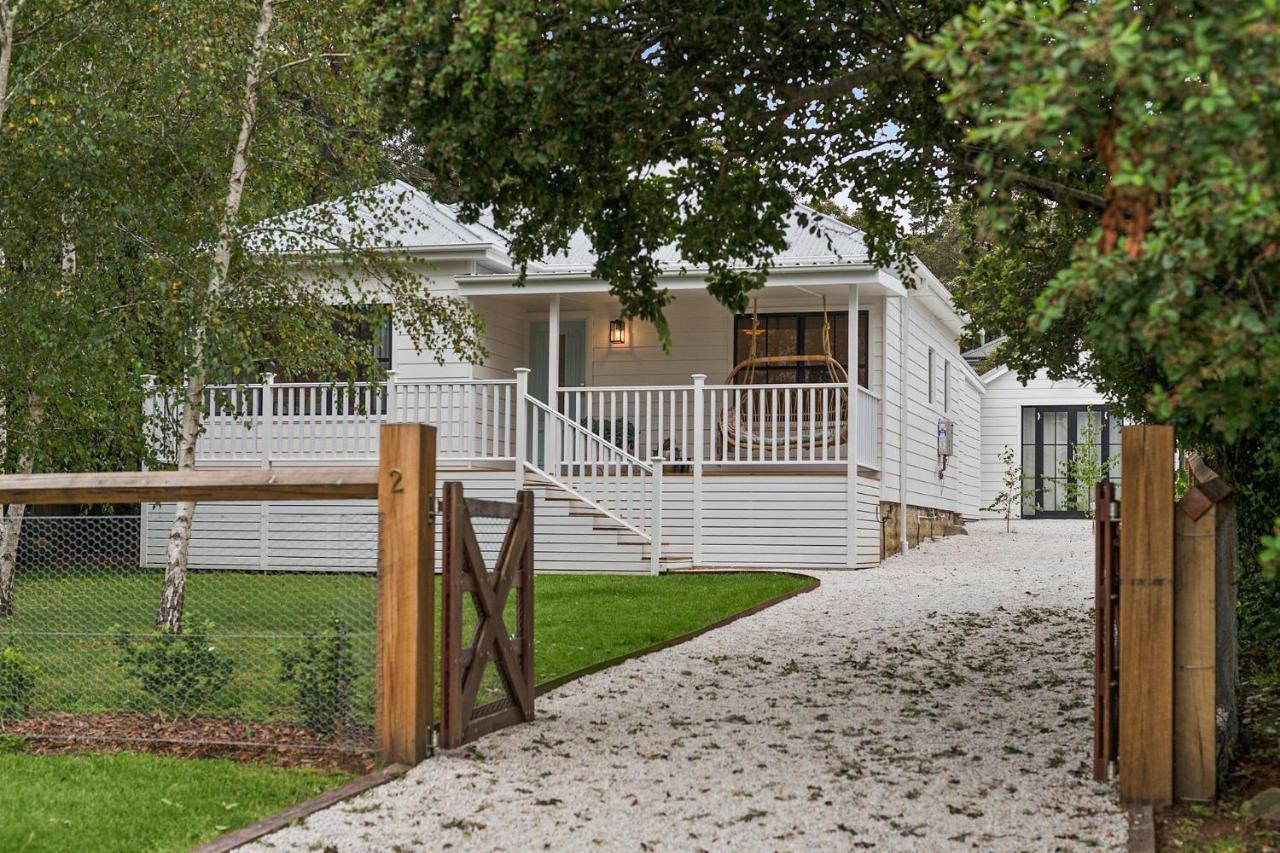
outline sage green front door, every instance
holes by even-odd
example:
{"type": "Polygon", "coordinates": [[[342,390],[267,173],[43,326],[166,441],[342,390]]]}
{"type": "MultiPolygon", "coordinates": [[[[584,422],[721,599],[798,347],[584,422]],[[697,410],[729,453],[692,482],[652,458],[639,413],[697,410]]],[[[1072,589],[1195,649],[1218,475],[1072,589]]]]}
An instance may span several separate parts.
{"type": "MultiPolygon", "coordinates": [[[[560,323],[558,388],[579,387],[585,385],[586,349],[586,321],[579,320],[560,323]]],[[[529,338],[529,393],[538,399],[551,405],[547,398],[548,336],[549,325],[545,320],[530,323],[529,338]]]]}
{"type": "MultiPolygon", "coordinates": [[[[561,322],[559,340],[559,365],[558,388],[582,387],[585,383],[586,351],[586,321],[561,322]]],[[[549,324],[544,321],[530,323],[529,338],[529,393],[558,411],[563,408],[548,400],[548,338],[549,324]]],[[[528,457],[542,468],[547,455],[546,438],[540,430],[541,419],[534,419],[530,426],[528,457]]]]}

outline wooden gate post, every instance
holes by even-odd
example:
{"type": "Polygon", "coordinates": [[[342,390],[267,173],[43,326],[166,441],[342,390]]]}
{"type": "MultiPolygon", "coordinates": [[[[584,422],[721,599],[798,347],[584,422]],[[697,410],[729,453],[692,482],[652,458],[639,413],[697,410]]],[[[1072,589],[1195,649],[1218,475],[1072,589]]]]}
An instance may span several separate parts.
{"type": "Polygon", "coordinates": [[[1174,549],[1173,520],[1174,430],[1166,426],[1124,426],[1122,434],[1122,459],[1123,485],[1121,534],[1119,642],[1120,669],[1119,712],[1119,782],[1121,799],[1128,803],[1171,804],[1173,791],[1174,549]]]}
{"type": "Polygon", "coordinates": [[[377,727],[381,762],[413,765],[423,760],[429,752],[433,705],[434,525],[434,493],[436,473],[436,429],[422,424],[384,424],[380,433],[378,491],[379,546],[377,620],[377,727]]]}

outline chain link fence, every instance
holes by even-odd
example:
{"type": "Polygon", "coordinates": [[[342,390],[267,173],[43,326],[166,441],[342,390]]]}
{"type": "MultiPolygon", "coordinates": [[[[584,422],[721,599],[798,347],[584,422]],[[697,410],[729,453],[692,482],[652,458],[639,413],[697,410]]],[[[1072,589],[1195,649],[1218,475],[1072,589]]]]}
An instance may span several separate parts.
{"type": "Polygon", "coordinates": [[[306,762],[309,756],[368,756],[374,747],[377,516],[371,507],[334,508],[204,504],[196,510],[181,632],[173,635],[154,628],[163,585],[172,507],[144,507],[140,516],[28,516],[22,526],[14,574],[12,613],[0,618],[0,736],[22,737],[32,744],[128,744],[185,754],[266,754],[306,762]],[[274,515],[270,549],[261,539],[263,519],[274,515]]]}

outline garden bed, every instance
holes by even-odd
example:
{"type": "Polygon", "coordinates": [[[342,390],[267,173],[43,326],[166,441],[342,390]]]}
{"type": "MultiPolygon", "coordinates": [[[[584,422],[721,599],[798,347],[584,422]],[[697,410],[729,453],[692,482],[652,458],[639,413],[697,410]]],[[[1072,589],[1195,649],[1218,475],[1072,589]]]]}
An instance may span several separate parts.
{"type": "Polygon", "coordinates": [[[367,727],[347,732],[340,738],[329,738],[300,725],[208,717],[166,719],[150,715],[121,713],[83,714],[49,713],[7,723],[0,732],[28,754],[74,754],[125,751],[184,758],[225,758],[241,762],[260,762],[282,767],[308,767],[352,773],[368,773],[373,767],[373,731],[367,727]]]}

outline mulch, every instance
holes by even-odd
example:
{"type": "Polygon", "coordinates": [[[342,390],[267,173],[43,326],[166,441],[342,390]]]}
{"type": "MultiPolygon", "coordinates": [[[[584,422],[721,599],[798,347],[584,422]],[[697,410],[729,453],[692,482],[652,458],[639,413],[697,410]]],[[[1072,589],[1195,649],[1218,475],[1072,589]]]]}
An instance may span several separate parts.
{"type": "Polygon", "coordinates": [[[1227,850],[1280,851],[1280,824],[1254,821],[1242,817],[1239,810],[1242,803],[1266,789],[1280,786],[1280,684],[1265,685],[1246,681],[1242,687],[1243,699],[1241,739],[1224,787],[1217,802],[1212,804],[1178,803],[1156,815],[1157,850],[1193,849],[1197,850],[1218,849],[1227,850]]]}
{"type": "Polygon", "coordinates": [[[328,737],[300,725],[205,717],[165,719],[149,715],[121,713],[83,714],[51,713],[9,722],[0,727],[0,736],[21,739],[23,751],[33,754],[66,754],[136,752],[183,758],[223,758],[243,762],[263,763],[284,767],[306,767],[360,774],[373,770],[373,730],[365,727],[328,737]]]}

